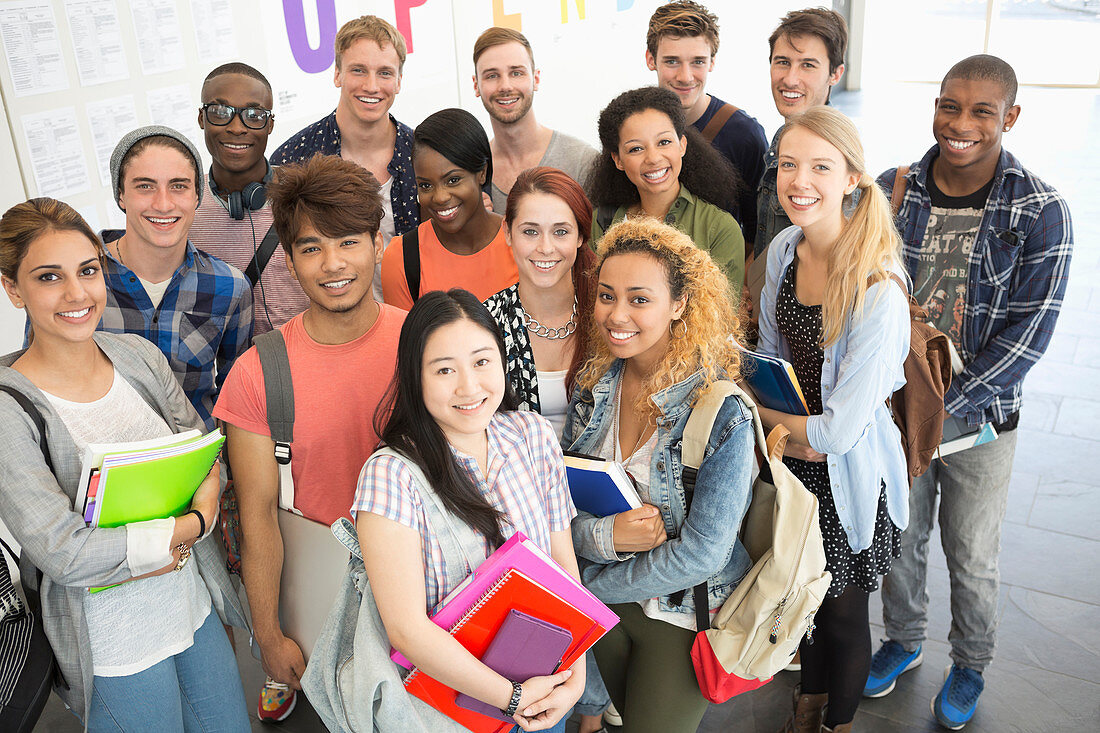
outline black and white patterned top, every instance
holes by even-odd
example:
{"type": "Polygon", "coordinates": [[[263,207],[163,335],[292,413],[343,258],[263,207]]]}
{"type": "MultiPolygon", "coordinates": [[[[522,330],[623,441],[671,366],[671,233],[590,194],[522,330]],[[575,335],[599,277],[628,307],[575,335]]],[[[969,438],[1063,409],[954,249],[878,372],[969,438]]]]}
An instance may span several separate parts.
{"type": "Polygon", "coordinates": [[[536,369],[528,331],[523,322],[517,284],[509,287],[488,298],[484,303],[490,313],[497,322],[504,339],[507,357],[506,376],[517,398],[518,409],[532,411],[541,413],[536,369]]]}

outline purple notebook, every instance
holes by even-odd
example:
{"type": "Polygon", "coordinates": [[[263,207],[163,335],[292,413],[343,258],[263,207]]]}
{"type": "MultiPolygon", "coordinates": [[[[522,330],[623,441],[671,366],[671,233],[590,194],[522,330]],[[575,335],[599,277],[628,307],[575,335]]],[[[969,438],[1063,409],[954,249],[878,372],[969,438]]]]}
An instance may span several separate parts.
{"type": "MultiPolygon", "coordinates": [[[[551,674],[555,672],[572,640],[570,633],[562,628],[514,609],[508,613],[481,660],[484,664],[508,679],[522,682],[532,677],[551,674]]],[[[512,722],[512,718],[504,715],[498,708],[464,694],[459,694],[456,699],[456,705],[504,721],[512,722]]]]}

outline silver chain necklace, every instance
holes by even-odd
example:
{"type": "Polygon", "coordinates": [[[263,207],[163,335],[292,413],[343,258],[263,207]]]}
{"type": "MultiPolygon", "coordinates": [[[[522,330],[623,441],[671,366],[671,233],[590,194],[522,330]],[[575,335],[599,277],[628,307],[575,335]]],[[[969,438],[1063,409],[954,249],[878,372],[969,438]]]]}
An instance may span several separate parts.
{"type": "Polygon", "coordinates": [[[533,335],[550,340],[562,340],[573,334],[576,329],[577,303],[575,296],[569,321],[564,326],[557,328],[550,328],[540,323],[523,309],[522,303],[517,300],[517,306],[525,327],[533,335]]]}

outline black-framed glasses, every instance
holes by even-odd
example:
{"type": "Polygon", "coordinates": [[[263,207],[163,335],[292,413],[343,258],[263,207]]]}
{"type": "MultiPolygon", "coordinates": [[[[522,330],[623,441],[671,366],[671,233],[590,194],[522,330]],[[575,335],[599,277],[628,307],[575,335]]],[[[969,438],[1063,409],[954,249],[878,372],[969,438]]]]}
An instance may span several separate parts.
{"type": "Polygon", "coordinates": [[[214,126],[225,126],[231,123],[234,116],[239,116],[243,125],[251,129],[263,129],[274,117],[272,110],[259,107],[250,107],[238,108],[233,106],[215,102],[202,104],[200,108],[204,113],[206,121],[214,126]]]}

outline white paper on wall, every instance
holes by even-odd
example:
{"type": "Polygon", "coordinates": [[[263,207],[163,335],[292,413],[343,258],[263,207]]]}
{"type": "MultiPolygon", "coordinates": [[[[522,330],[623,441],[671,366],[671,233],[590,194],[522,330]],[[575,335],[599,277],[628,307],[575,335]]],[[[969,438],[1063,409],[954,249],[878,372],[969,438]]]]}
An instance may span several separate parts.
{"type": "Polygon", "coordinates": [[[147,100],[149,115],[152,124],[168,126],[182,133],[190,139],[200,150],[204,148],[201,134],[197,122],[197,113],[198,105],[197,98],[192,99],[190,85],[180,84],[147,91],[147,100]]]}
{"type": "Polygon", "coordinates": [[[65,68],[55,15],[48,0],[14,0],[0,5],[0,37],[3,41],[6,57],[6,63],[15,96],[20,97],[64,90],[69,88],[68,76],[65,68]]]}
{"type": "Polygon", "coordinates": [[[166,72],[184,68],[185,60],[182,38],[182,31],[177,11],[175,0],[129,0],[143,74],[147,75],[166,72]]]}
{"type": "Polygon", "coordinates": [[[86,103],[86,113],[92,136],[94,150],[99,174],[100,184],[105,187],[110,187],[110,156],[121,137],[139,126],[134,95],[123,96],[86,103]]]}
{"type": "Polygon", "coordinates": [[[192,19],[199,59],[213,67],[214,63],[235,58],[239,55],[235,37],[232,12],[229,0],[191,0],[192,19]]]}
{"type": "Polygon", "coordinates": [[[88,86],[126,79],[129,75],[121,28],[115,0],[66,0],[65,7],[81,86],[88,86]]]}
{"type": "Polygon", "coordinates": [[[80,135],[75,107],[66,107],[22,116],[21,120],[37,191],[37,195],[58,198],[89,190],[90,182],[80,135]]]}

